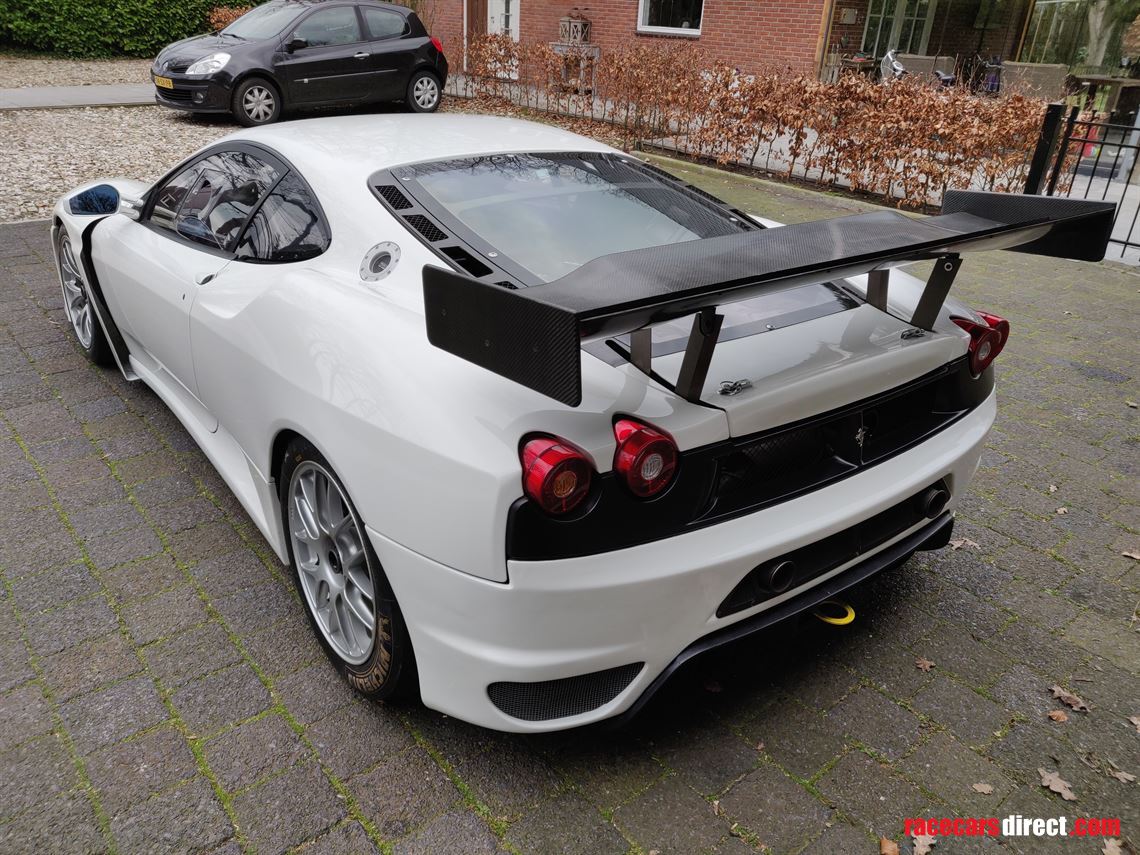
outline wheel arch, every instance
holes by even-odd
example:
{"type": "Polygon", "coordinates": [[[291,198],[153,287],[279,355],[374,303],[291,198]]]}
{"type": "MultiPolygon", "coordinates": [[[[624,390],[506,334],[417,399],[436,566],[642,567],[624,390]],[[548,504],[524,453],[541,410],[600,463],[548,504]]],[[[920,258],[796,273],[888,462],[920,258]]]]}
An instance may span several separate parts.
{"type": "Polygon", "coordinates": [[[310,443],[319,448],[316,444],[306,436],[298,431],[291,428],[283,428],[277,431],[270,444],[270,452],[268,464],[266,471],[276,481],[278,498],[282,495],[284,487],[280,482],[280,477],[284,460],[284,452],[294,440],[299,439],[310,443]]]}
{"type": "Polygon", "coordinates": [[[443,78],[435,64],[430,59],[424,58],[418,61],[416,65],[412,68],[409,78],[421,71],[425,71],[433,75],[440,85],[442,95],[443,78]]]}
{"type": "Polygon", "coordinates": [[[273,85],[277,90],[279,95],[284,99],[284,88],[283,84],[272,71],[272,70],[260,67],[256,67],[240,71],[232,80],[230,86],[231,93],[236,90],[239,86],[251,77],[256,77],[264,79],[273,85]]]}

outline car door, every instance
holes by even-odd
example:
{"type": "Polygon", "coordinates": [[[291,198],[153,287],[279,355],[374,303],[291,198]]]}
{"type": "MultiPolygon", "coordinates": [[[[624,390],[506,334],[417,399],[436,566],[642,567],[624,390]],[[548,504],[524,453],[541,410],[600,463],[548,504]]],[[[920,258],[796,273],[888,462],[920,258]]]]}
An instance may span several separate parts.
{"type": "Polygon", "coordinates": [[[409,29],[407,19],[399,13],[372,6],[362,6],[361,10],[368,38],[371,55],[369,62],[373,74],[370,100],[385,101],[397,100],[404,97],[414,62],[414,51],[428,40],[404,38],[409,29]]]}
{"type": "Polygon", "coordinates": [[[141,219],[103,243],[98,269],[112,271],[106,278],[115,284],[108,300],[134,355],[149,361],[151,370],[162,369],[197,397],[198,387],[193,366],[189,319],[198,291],[228,265],[251,210],[285,170],[247,150],[221,150],[200,158],[161,183],[153,192],[141,219]]]}
{"type": "MultiPolygon", "coordinates": [[[[288,303],[296,293],[296,274],[324,253],[332,241],[327,221],[313,193],[297,172],[289,171],[257,207],[237,245],[234,260],[217,280],[202,288],[191,312],[190,332],[201,401],[221,417],[227,429],[244,449],[256,448],[265,438],[258,433],[265,420],[254,416],[280,407],[280,388],[267,384],[256,354],[266,354],[266,345],[278,332],[270,325],[258,324],[241,332],[241,323],[250,324],[245,309],[272,289],[288,303]]],[[[297,340],[284,345],[300,363],[318,359],[311,349],[314,343],[297,340]]],[[[308,294],[302,290],[305,299],[320,300],[319,290],[308,294]]]]}
{"type": "Polygon", "coordinates": [[[285,81],[289,102],[293,104],[323,104],[366,100],[371,87],[370,46],[364,39],[359,15],[355,5],[320,6],[300,20],[284,37],[283,55],[279,56],[276,65],[279,76],[285,81]]]}

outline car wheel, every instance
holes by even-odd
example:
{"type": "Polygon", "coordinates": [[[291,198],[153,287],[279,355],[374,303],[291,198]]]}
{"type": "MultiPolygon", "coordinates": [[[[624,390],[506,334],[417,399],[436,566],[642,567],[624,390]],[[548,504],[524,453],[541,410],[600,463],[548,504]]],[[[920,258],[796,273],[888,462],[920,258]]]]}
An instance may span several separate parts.
{"type": "Polygon", "coordinates": [[[408,85],[406,103],[413,112],[424,113],[436,112],[441,101],[441,90],[439,80],[433,73],[426,71],[419,71],[412,75],[408,85]]]}
{"type": "Polygon", "coordinates": [[[306,606],[307,614],[329,658],[354,688],[375,699],[401,699],[414,696],[418,687],[410,638],[394,594],[366,534],[364,526],[339,478],[319,451],[305,440],[295,440],[286,451],[281,467],[282,513],[295,580],[306,606]]]}
{"type": "Polygon", "coordinates": [[[247,127],[266,124],[276,121],[282,113],[282,100],[277,88],[267,80],[255,77],[243,81],[234,92],[232,107],[232,112],[236,120],[242,125],[247,127]]]}
{"type": "Polygon", "coordinates": [[[56,240],[56,254],[65,310],[75,336],[88,359],[94,364],[106,366],[113,364],[111,349],[94,313],[82,264],[65,228],[60,226],[56,240]]]}

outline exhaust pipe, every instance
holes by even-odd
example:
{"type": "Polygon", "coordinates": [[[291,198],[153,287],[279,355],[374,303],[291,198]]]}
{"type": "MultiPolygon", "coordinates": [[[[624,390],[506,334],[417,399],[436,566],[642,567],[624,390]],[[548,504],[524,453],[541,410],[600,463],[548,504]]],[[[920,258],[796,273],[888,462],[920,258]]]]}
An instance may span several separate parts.
{"type": "Polygon", "coordinates": [[[949,491],[939,484],[930,488],[923,493],[918,500],[920,512],[928,519],[935,519],[943,513],[951,497],[949,491]]]}
{"type": "Polygon", "coordinates": [[[784,560],[763,571],[761,575],[761,581],[763,586],[772,592],[778,594],[785,592],[791,587],[795,578],[796,568],[795,563],[789,560],[784,560]]]}

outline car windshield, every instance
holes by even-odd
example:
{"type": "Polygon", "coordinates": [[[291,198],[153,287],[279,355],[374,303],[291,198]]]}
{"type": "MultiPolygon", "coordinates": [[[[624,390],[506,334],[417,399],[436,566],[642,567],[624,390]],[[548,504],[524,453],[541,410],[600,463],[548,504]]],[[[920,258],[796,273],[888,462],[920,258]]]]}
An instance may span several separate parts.
{"type": "Polygon", "coordinates": [[[277,35],[286,29],[288,25],[298,17],[302,9],[294,4],[284,3],[269,3],[256,7],[222,30],[220,34],[250,40],[263,40],[277,35]]]}
{"type": "Polygon", "coordinates": [[[588,261],[607,254],[740,232],[740,221],[713,208],[627,159],[615,156],[559,155],[503,155],[427,164],[415,170],[418,183],[456,220],[543,282],[560,278],[588,261]]]}

